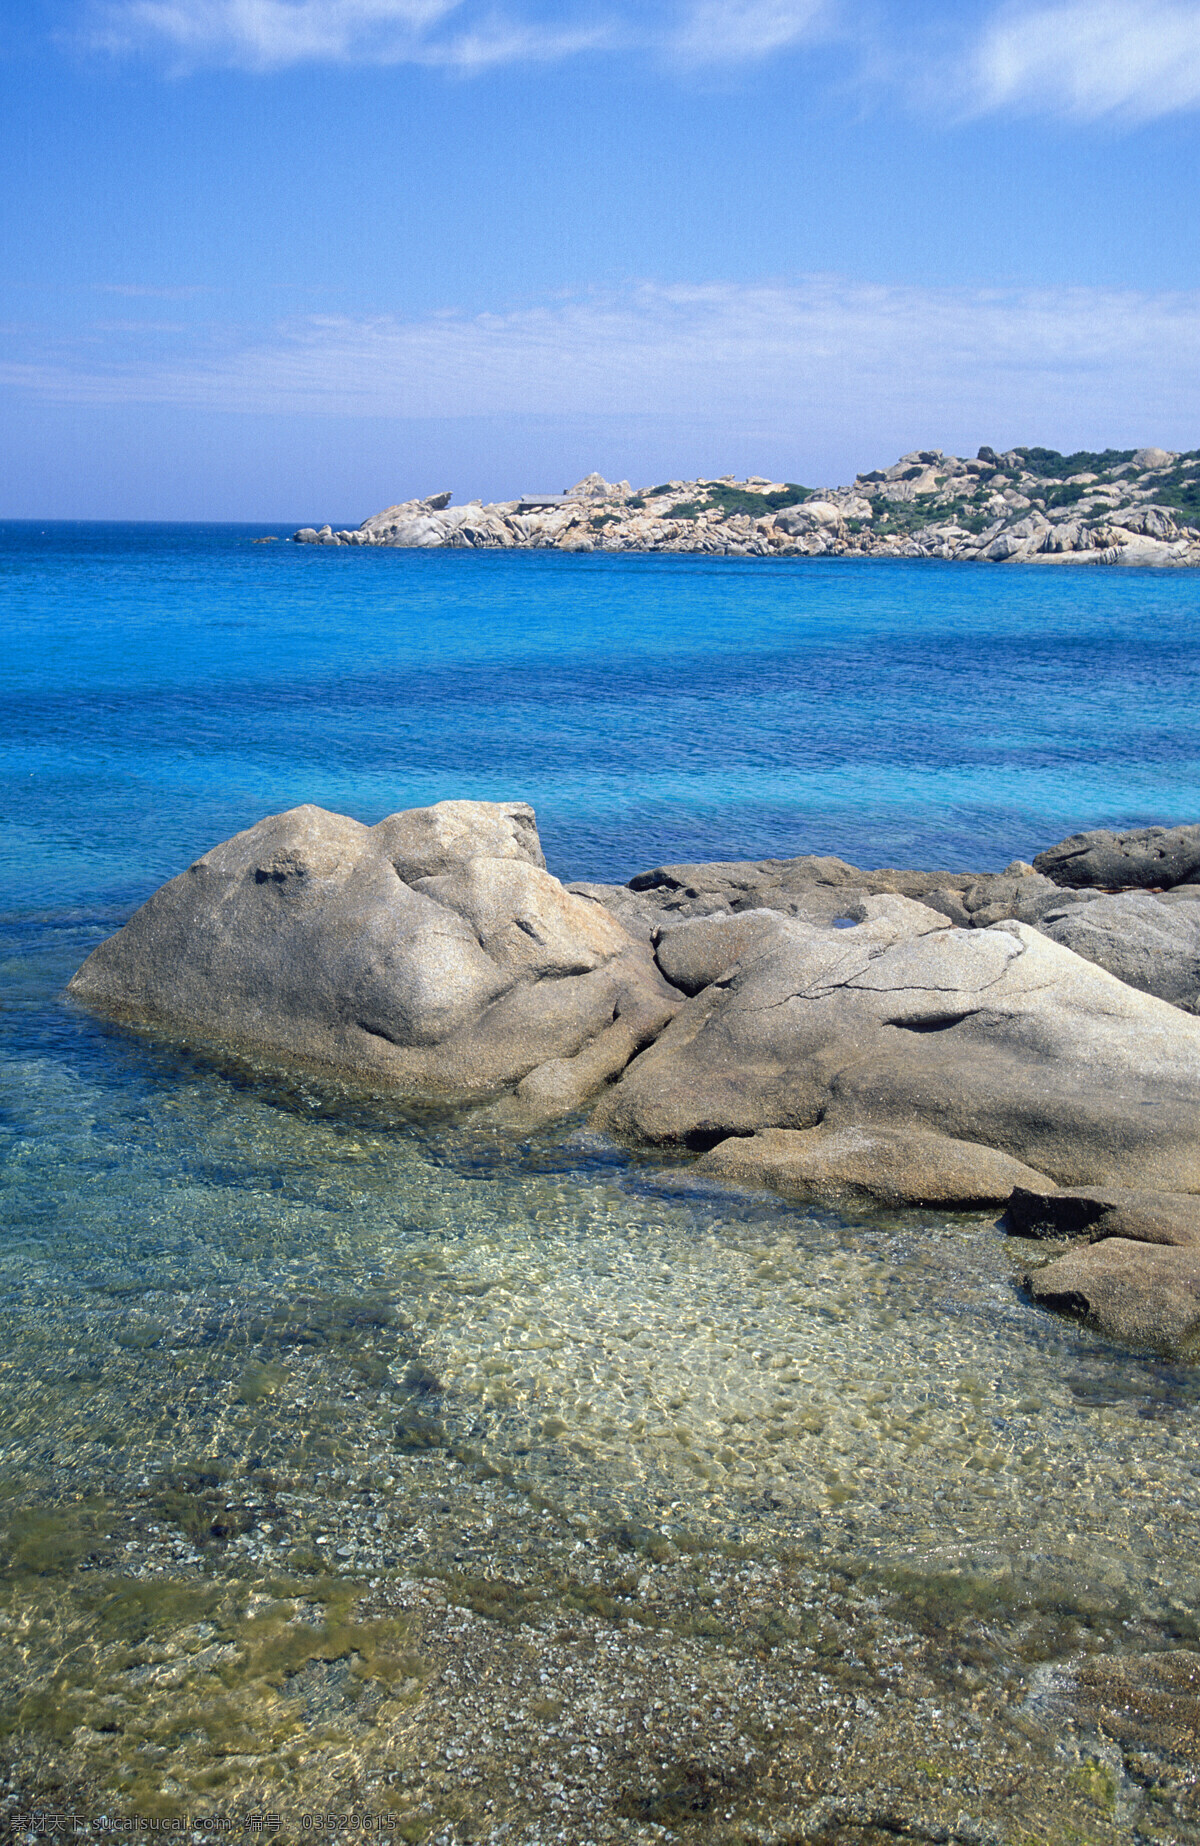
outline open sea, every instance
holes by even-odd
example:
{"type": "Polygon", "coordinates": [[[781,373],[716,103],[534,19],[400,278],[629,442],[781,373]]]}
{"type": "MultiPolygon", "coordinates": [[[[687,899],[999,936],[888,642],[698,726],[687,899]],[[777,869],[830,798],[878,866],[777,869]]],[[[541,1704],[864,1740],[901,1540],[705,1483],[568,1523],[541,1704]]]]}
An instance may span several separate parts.
{"type": "Polygon", "coordinates": [[[1200,819],[1200,574],[901,563],[324,549],[252,542],[270,527],[0,524],[2,863],[0,1061],[0,1838],[153,1822],[183,1835],[467,1842],[975,1842],[1200,1841],[1200,1383],[1194,1370],[1036,1311],[1018,1286],[1029,1252],[983,1215],[834,1212],[696,1184],[685,1166],[608,1146],[577,1122],[520,1142],[451,1116],[199,1057],[89,1018],[63,996],[70,973],[162,880],[261,815],[310,801],[364,820],[453,796],[532,801],[553,873],[614,881],[661,862],[831,852],[860,864],[996,870],[1080,828],[1200,819]]]}

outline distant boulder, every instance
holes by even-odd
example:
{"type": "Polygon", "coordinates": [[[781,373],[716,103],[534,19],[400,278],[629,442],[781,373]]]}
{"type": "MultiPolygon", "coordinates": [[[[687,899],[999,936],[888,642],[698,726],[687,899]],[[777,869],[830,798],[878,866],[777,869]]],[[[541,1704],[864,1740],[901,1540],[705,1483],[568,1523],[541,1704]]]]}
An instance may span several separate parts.
{"type": "Polygon", "coordinates": [[[836,533],[842,524],[843,515],[839,507],[828,501],[814,499],[799,505],[784,509],[775,515],[775,524],[782,531],[792,536],[800,536],[815,532],[836,533]]]}

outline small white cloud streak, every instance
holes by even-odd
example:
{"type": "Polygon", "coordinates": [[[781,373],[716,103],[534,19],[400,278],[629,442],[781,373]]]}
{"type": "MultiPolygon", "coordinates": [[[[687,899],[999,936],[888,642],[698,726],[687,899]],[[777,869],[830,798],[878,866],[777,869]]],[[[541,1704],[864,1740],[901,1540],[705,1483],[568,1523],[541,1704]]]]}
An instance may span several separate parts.
{"type": "Polygon", "coordinates": [[[682,62],[704,65],[739,63],[762,59],[813,39],[832,23],[832,9],[826,0],[695,0],[685,11],[670,39],[671,49],[682,62]]]}
{"type": "Polygon", "coordinates": [[[953,446],[961,431],[978,431],[975,440],[1042,441],[1076,446],[1158,440],[1191,447],[1200,418],[1200,295],[1091,290],[997,291],[874,287],[819,276],[793,286],[645,286],[505,313],[423,319],[307,317],[254,340],[209,327],[182,358],[176,344],[115,340],[106,361],[96,363],[97,329],[73,351],[18,353],[19,331],[9,330],[0,384],[77,405],[156,403],[227,412],[433,419],[472,417],[653,418],[663,428],[701,421],[719,433],[752,428],[766,439],[794,440],[809,430],[861,433],[861,452],[872,464],[897,432],[903,444],[953,446]]]}
{"type": "Polygon", "coordinates": [[[1195,0],[1026,0],[1005,7],[983,32],[966,60],[965,75],[971,107],[980,112],[1003,110],[1046,110],[1079,120],[1145,121],[1195,108],[1200,102],[1200,3],[1195,0]]]}
{"type": "Polygon", "coordinates": [[[90,38],[94,46],[122,54],[155,47],[169,50],[182,64],[229,63],[263,72],[303,61],[387,61],[389,57],[413,54],[426,34],[456,10],[461,0],[120,0],[104,8],[90,38]]]}
{"type": "Polygon", "coordinates": [[[96,292],[130,298],[142,298],[168,300],[188,300],[213,292],[211,285],[195,285],[164,287],[133,284],[96,284],[96,292]]]}

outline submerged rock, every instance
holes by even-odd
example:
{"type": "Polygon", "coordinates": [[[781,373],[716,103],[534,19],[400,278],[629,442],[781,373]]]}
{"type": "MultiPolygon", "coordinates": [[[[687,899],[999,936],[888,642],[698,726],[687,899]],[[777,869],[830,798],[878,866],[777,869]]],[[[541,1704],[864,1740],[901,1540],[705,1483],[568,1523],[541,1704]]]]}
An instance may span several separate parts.
{"type": "Polygon", "coordinates": [[[794,1197],[964,1209],[1003,1204],[1017,1187],[1044,1187],[1047,1182],[1025,1165],[999,1150],[923,1130],[818,1127],[808,1130],[764,1129],[751,1136],[726,1139],[699,1158],[697,1171],[715,1179],[770,1188],[794,1197]]]}
{"type": "Polygon", "coordinates": [[[1161,1652],[1145,1654],[1090,1654],[1075,1662],[1051,1668],[1052,1691],[1079,1721],[1102,1732],[1124,1747],[1147,1748],[1181,1760],[1192,1770],[1200,1754],[1200,1653],[1176,1644],[1161,1652]]]}
{"type": "Polygon", "coordinates": [[[388,1085],[421,1096],[463,1099],[491,1096],[551,1065],[546,1087],[567,1107],[577,1107],[665,1024],[679,1001],[654,964],[648,943],[636,941],[605,909],[574,896],[545,871],[532,810],[522,803],[446,802],[390,816],[373,828],[309,805],[272,817],[216,847],[157,892],[118,933],[95,950],[69,984],[74,997],[111,1015],[388,1085]]]}

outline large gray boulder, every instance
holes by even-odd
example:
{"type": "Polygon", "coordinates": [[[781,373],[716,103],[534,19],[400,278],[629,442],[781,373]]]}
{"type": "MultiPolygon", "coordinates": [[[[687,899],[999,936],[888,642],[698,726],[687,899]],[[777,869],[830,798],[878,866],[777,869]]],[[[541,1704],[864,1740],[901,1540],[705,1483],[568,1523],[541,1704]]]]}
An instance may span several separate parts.
{"type": "Polygon", "coordinates": [[[1165,902],[1149,891],[1133,891],[1101,896],[1065,910],[1045,907],[1036,919],[1039,928],[1051,938],[1135,988],[1154,995],[1192,1013],[1200,1013],[1200,902],[1165,902]]]}
{"type": "Polygon", "coordinates": [[[1066,887],[1137,888],[1167,888],[1187,882],[1200,882],[1200,824],[1171,827],[1156,826],[1122,833],[1097,830],[1076,834],[1036,855],[1033,864],[1037,872],[1066,887]]]}
{"type": "Polygon", "coordinates": [[[535,1116],[578,1107],[663,1026],[679,1000],[655,966],[649,944],[637,941],[603,908],[573,896],[546,872],[532,812],[526,805],[453,801],[392,815],[373,828],[310,805],[267,819],[209,851],[151,897],[120,931],[93,952],[69,985],[75,998],[112,1016],[431,1097],[478,1099],[528,1082],[528,1110],[535,1116]]]}
{"type": "Polygon", "coordinates": [[[1062,1185],[1101,1183],[1200,1192],[1200,1021],[1124,983],[1019,922],[980,931],[950,928],[945,918],[900,896],[864,899],[861,924],[833,931],[789,920],[684,1005],[656,1042],[637,1057],[598,1105],[597,1125],[633,1142],[701,1149],[766,1128],[918,1128],[1000,1150],[1062,1185]]]}

